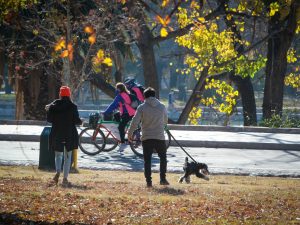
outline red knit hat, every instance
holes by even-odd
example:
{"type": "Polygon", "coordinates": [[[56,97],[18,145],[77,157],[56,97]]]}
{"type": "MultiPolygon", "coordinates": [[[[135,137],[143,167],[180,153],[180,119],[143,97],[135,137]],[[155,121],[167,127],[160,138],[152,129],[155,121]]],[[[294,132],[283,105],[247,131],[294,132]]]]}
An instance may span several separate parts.
{"type": "Polygon", "coordinates": [[[62,86],[60,89],[60,93],[58,94],[62,97],[70,97],[71,93],[70,88],[67,86],[62,86]]]}

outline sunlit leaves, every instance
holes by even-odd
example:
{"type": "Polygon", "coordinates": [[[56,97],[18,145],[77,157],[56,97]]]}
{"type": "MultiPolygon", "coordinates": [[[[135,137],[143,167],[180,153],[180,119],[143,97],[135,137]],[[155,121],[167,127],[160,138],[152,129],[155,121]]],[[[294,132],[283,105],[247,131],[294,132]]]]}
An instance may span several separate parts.
{"type": "Polygon", "coordinates": [[[9,14],[13,12],[18,12],[18,11],[23,9],[28,8],[32,5],[38,3],[38,0],[12,0],[4,1],[6,0],[1,0],[0,3],[0,23],[2,19],[3,19],[9,22],[9,21],[11,18],[9,14]]]}
{"type": "Polygon", "coordinates": [[[223,81],[212,79],[211,80],[207,79],[207,84],[205,85],[205,89],[213,91],[214,94],[212,96],[201,99],[201,103],[207,106],[212,107],[221,112],[226,114],[227,115],[231,115],[233,112],[233,110],[236,105],[236,100],[239,95],[238,91],[234,89],[231,85],[223,81]]]}
{"type": "Polygon", "coordinates": [[[286,86],[290,86],[294,88],[300,88],[300,72],[299,70],[299,74],[291,73],[285,77],[285,81],[284,81],[286,86]]]}
{"type": "Polygon", "coordinates": [[[280,7],[278,2],[274,2],[270,4],[270,8],[269,15],[271,17],[275,15],[277,11],[278,12],[280,8],[280,7]]]}
{"type": "Polygon", "coordinates": [[[54,47],[54,51],[59,53],[59,56],[62,58],[66,58],[68,57],[72,62],[73,58],[73,54],[74,48],[73,50],[73,45],[70,41],[66,46],[66,42],[65,38],[62,37],[62,38],[58,40],[54,47]]]}
{"type": "Polygon", "coordinates": [[[104,57],[103,64],[104,64],[110,67],[112,66],[112,62],[111,58],[106,57],[105,59],[104,57]]]}
{"type": "Polygon", "coordinates": [[[93,34],[92,35],[88,37],[88,40],[91,45],[95,44],[96,40],[96,36],[97,35],[93,34]]]}
{"type": "Polygon", "coordinates": [[[113,63],[112,65],[112,59],[108,56],[105,55],[105,51],[103,49],[99,49],[97,52],[97,54],[93,57],[92,61],[94,70],[97,72],[100,72],[101,70],[101,66],[104,65],[109,66],[107,67],[112,67],[113,63]]]}
{"type": "Polygon", "coordinates": [[[258,57],[254,60],[248,59],[246,56],[242,55],[234,61],[233,67],[235,68],[236,74],[241,75],[239,76],[245,77],[249,76],[252,78],[254,77],[257,72],[261,70],[265,66],[267,59],[261,55],[257,56],[258,57]]]}
{"type": "Polygon", "coordinates": [[[198,125],[198,121],[200,117],[201,119],[202,114],[202,110],[201,108],[193,107],[193,108],[189,114],[188,120],[190,123],[190,124],[194,125],[198,125]]]}
{"type": "Polygon", "coordinates": [[[169,34],[168,33],[167,29],[163,27],[162,29],[161,27],[160,34],[161,37],[165,37],[169,34]]]}
{"type": "Polygon", "coordinates": [[[161,4],[162,7],[165,7],[169,4],[170,0],[163,0],[161,4]]]}
{"type": "Polygon", "coordinates": [[[94,32],[94,31],[93,27],[89,26],[87,26],[84,28],[84,32],[88,34],[93,34],[94,32]]]}
{"type": "Polygon", "coordinates": [[[66,42],[64,38],[61,38],[55,45],[54,50],[57,51],[61,50],[62,49],[66,48],[66,42]]]}
{"type": "Polygon", "coordinates": [[[161,30],[160,31],[160,36],[162,37],[166,37],[168,34],[167,27],[168,29],[168,24],[170,23],[171,19],[169,16],[167,16],[163,18],[160,16],[158,15],[154,18],[156,18],[157,22],[161,24],[162,26],[161,30]]]}
{"type": "Polygon", "coordinates": [[[293,63],[297,61],[296,52],[297,51],[293,48],[290,48],[287,53],[287,62],[289,63],[293,63]]]}
{"type": "Polygon", "coordinates": [[[88,40],[91,45],[95,44],[96,40],[96,33],[93,27],[89,26],[87,26],[84,28],[84,32],[88,34],[89,34],[88,40]]]}
{"type": "Polygon", "coordinates": [[[125,3],[126,5],[127,0],[118,0],[118,2],[124,5],[125,3]]]}
{"type": "Polygon", "coordinates": [[[40,32],[36,29],[35,29],[31,32],[35,35],[38,35],[39,33],[40,32]]]}
{"type": "Polygon", "coordinates": [[[164,27],[167,27],[171,20],[172,19],[168,16],[167,16],[163,18],[160,16],[158,15],[155,17],[158,22],[164,27]]]}

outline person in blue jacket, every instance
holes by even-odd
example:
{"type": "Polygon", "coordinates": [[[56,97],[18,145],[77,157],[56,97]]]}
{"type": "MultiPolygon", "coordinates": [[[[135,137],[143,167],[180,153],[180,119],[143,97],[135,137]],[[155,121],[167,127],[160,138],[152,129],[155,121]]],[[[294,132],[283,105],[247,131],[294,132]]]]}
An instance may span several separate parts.
{"type": "Polygon", "coordinates": [[[118,127],[120,135],[121,143],[119,147],[120,152],[124,151],[125,147],[126,147],[125,140],[125,128],[127,124],[131,120],[134,115],[136,110],[135,109],[131,107],[131,102],[130,93],[126,87],[123,83],[117,83],[116,86],[117,94],[113,101],[107,108],[104,112],[104,116],[113,113],[114,110],[119,109],[121,119],[118,127]]]}

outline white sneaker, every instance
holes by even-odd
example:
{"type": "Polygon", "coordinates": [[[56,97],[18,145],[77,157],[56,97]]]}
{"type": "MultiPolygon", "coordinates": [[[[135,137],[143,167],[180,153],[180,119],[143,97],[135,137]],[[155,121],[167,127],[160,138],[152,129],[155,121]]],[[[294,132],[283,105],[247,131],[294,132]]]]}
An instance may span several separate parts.
{"type": "Polygon", "coordinates": [[[119,150],[120,154],[121,152],[125,152],[124,151],[127,146],[127,144],[123,143],[122,142],[119,146],[119,150]]]}

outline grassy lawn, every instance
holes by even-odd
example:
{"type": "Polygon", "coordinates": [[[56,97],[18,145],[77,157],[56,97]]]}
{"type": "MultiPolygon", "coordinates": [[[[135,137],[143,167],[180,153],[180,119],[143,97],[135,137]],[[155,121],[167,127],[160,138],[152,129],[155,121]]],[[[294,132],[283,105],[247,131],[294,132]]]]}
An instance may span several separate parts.
{"type": "Polygon", "coordinates": [[[55,221],[59,224],[205,224],[300,224],[300,179],[233,176],[212,176],[209,182],[192,177],[192,184],[181,184],[177,183],[180,174],[168,174],[168,179],[171,185],[167,187],[159,185],[158,174],[153,174],[153,188],[147,190],[142,172],[80,170],[80,174],[70,174],[70,180],[74,185],[70,188],[64,188],[60,186],[52,186],[48,185],[54,173],[41,171],[34,167],[22,167],[0,166],[0,223],[6,215],[6,222],[13,223],[9,218],[32,221],[44,221],[50,224],[55,221]]]}

